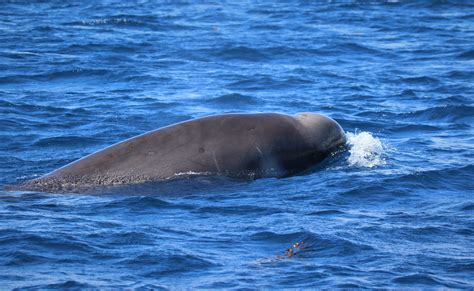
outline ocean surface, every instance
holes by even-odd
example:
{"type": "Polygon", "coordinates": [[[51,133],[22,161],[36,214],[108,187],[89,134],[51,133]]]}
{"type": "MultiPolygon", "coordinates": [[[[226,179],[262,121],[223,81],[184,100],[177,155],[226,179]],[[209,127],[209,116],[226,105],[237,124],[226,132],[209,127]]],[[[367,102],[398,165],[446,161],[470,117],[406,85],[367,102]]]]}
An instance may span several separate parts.
{"type": "Polygon", "coordinates": [[[111,144],[157,128],[193,118],[231,112],[318,112],[336,119],[348,134],[348,149],[301,176],[243,181],[217,177],[197,177],[168,182],[109,189],[98,195],[70,193],[58,194],[0,190],[0,288],[39,288],[273,288],[356,287],[369,288],[472,288],[474,284],[474,3],[470,1],[391,1],[387,2],[265,1],[200,2],[174,1],[5,1],[0,1],[0,185],[16,184],[39,176],[111,144]]]}

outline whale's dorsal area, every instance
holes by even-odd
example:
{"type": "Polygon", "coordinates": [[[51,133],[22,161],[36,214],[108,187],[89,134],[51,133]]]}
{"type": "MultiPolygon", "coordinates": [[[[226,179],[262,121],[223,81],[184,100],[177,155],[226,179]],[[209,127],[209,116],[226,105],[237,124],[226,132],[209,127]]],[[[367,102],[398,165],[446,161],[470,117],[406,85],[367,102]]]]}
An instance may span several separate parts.
{"type": "Polygon", "coordinates": [[[299,113],[293,116],[279,113],[258,113],[254,114],[229,114],[210,116],[191,120],[171,125],[125,140],[82,158],[41,177],[22,184],[21,188],[25,190],[46,191],[51,192],[72,190],[77,187],[118,185],[174,179],[195,175],[213,175],[239,178],[282,177],[297,173],[317,164],[338,147],[345,143],[345,135],[340,125],[329,117],[312,113],[299,113]]]}

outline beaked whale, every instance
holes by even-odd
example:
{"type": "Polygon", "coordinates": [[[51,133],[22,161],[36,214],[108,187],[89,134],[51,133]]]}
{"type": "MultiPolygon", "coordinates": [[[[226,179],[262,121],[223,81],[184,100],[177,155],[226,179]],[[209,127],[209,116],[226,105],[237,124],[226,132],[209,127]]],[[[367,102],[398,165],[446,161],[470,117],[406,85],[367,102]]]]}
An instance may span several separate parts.
{"type": "Polygon", "coordinates": [[[316,165],[332,152],[345,143],[346,139],[344,132],[340,125],[331,118],[316,113],[299,113],[293,116],[279,113],[256,113],[252,114],[227,114],[204,117],[178,123],[145,133],[115,144],[84,157],[43,176],[26,182],[19,186],[21,190],[49,192],[67,191],[80,187],[91,187],[167,180],[185,177],[189,175],[214,175],[240,178],[283,177],[295,174],[316,165]]]}

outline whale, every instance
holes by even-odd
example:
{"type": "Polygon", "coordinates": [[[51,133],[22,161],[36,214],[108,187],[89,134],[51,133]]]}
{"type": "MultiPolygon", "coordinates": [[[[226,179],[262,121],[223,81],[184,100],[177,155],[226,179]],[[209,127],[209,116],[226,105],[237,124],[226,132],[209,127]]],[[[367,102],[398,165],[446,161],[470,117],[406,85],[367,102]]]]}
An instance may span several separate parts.
{"type": "Polygon", "coordinates": [[[164,181],[198,175],[223,176],[233,178],[254,179],[266,177],[282,178],[302,172],[321,162],[329,155],[345,144],[346,140],[344,129],[334,120],[319,113],[304,112],[293,115],[278,113],[236,113],[207,116],[170,125],[133,137],[100,150],[35,179],[22,183],[20,189],[44,192],[56,192],[67,191],[82,187],[94,187],[164,181]]]}

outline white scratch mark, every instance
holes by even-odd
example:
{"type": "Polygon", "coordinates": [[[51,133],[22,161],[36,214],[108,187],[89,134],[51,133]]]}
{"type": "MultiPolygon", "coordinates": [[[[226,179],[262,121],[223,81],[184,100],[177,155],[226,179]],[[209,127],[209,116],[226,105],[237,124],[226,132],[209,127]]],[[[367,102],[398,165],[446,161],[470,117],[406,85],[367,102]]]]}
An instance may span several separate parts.
{"type": "Polygon", "coordinates": [[[221,172],[220,168],[217,161],[215,154],[215,152],[213,152],[213,158],[215,163],[216,169],[217,167],[218,172],[221,172]]]}

